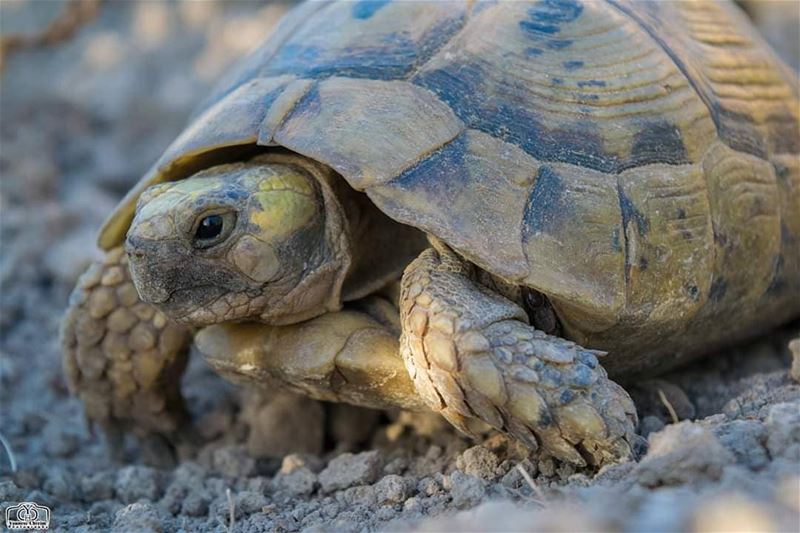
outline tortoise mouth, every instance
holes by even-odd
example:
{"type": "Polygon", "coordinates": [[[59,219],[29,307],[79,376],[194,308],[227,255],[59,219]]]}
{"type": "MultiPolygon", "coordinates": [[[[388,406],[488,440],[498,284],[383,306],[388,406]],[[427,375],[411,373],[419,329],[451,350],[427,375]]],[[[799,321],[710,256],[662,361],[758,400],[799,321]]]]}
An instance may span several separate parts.
{"type": "Polygon", "coordinates": [[[229,288],[202,279],[198,280],[192,274],[190,267],[185,268],[175,267],[164,263],[152,263],[130,256],[129,263],[133,282],[142,301],[155,307],[176,322],[196,326],[208,325],[219,321],[219,317],[209,311],[212,306],[230,292],[229,288]]]}
{"type": "Polygon", "coordinates": [[[218,300],[225,292],[224,288],[213,285],[198,285],[190,287],[178,289],[171,292],[166,300],[162,302],[154,304],[163,312],[178,322],[189,323],[196,325],[206,325],[191,320],[191,316],[198,310],[206,307],[218,300]]]}
{"type": "Polygon", "coordinates": [[[246,310],[241,306],[231,305],[231,298],[253,289],[243,279],[224,264],[212,258],[197,257],[188,252],[179,240],[171,239],[161,241],[144,239],[129,236],[126,245],[132,280],[142,301],[151,304],[176,322],[199,327],[237,318],[236,311],[246,310]]]}

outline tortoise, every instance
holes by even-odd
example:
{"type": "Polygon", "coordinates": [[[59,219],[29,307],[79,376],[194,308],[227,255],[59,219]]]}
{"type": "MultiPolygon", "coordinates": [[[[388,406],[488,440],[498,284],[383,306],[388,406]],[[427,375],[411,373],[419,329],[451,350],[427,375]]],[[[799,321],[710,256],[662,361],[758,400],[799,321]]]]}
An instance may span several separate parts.
{"type": "Polygon", "coordinates": [[[557,459],[580,465],[601,465],[630,458],[636,446],[637,409],[617,381],[661,371],[797,317],[800,313],[800,125],[797,77],[782,64],[732,3],[677,2],[545,0],[538,2],[357,2],[301,4],[282,21],[278,30],[214,91],[179,137],[121,203],[99,233],[104,259],[92,265],[76,286],[62,329],[65,371],[89,418],[107,428],[175,438],[190,424],[178,386],[191,339],[211,366],[233,381],[264,387],[284,386],[319,399],[376,407],[431,408],[468,435],[484,422],[557,459]]]}

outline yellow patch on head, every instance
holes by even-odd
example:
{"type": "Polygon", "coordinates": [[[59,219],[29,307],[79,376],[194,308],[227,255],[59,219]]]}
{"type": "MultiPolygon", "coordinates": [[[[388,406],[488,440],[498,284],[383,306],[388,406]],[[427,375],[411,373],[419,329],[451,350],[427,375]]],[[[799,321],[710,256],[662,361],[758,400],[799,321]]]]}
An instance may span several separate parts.
{"type": "Polygon", "coordinates": [[[249,169],[243,177],[243,184],[250,190],[265,192],[286,190],[310,196],[314,195],[314,190],[307,176],[289,166],[279,165],[274,165],[263,167],[256,167],[249,169]]]}
{"type": "Polygon", "coordinates": [[[313,186],[308,176],[289,166],[255,167],[243,176],[244,186],[253,192],[251,197],[250,222],[260,228],[259,237],[266,241],[282,240],[310,222],[319,208],[316,201],[313,186]]]}
{"type": "Polygon", "coordinates": [[[299,194],[291,190],[282,189],[259,193],[255,194],[253,199],[257,202],[260,208],[251,210],[250,221],[261,229],[261,235],[274,239],[283,239],[301,228],[313,219],[318,208],[314,198],[303,194],[299,194]]]}
{"type": "Polygon", "coordinates": [[[262,181],[259,185],[259,191],[265,191],[286,190],[295,192],[303,195],[312,196],[314,192],[308,178],[298,173],[293,172],[286,174],[280,174],[269,180],[262,181]]]}

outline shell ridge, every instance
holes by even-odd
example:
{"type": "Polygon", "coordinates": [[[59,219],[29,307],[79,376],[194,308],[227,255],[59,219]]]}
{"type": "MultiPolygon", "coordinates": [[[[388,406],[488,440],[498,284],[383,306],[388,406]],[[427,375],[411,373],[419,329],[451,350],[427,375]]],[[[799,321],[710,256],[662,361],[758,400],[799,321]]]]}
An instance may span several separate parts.
{"type": "Polygon", "coordinates": [[[421,70],[425,68],[428,64],[460,36],[467,27],[471,18],[473,7],[474,9],[474,0],[470,0],[467,10],[462,18],[462,24],[460,28],[455,31],[436,48],[429,53],[428,57],[414,66],[411,70],[403,79],[410,82],[418,75],[421,70]]]}
{"type": "Polygon", "coordinates": [[[624,255],[624,276],[625,290],[623,308],[627,308],[627,302],[630,291],[631,265],[632,257],[630,246],[634,244],[630,240],[627,233],[627,225],[629,216],[627,206],[630,201],[625,197],[621,181],[621,175],[617,173],[616,180],[616,186],[620,207],[620,212],[622,216],[622,230],[619,237],[622,242],[621,244],[624,255]]]}
{"type": "MultiPolygon", "coordinates": [[[[267,146],[275,144],[274,136],[284,125],[290,118],[295,110],[309,98],[317,89],[320,81],[302,78],[293,81],[286,85],[281,93],[267,110],[260,124],[257,144],[267,146]],[[304,92],[295,98],[288,108],[280,111],[282,114],[276,121],[272,115],[273,109],[276,107],[275,102],[282,97],[287,96],[287,90],[290,85],[297,82],[302,83],[299,88],[304,92]]],[[[288,95],[290,97],[294,95],[288,95]]]]}
{"type": "Polygon", "coordinates": [[[654,31],[652,27],[641,18],[631,11],[617,2],[617,0],[605,0],[606,3],[632,21],[646,32],[650,37],[672,60],[675,65],[700,99],[705,105],[714,124],[718,137],[720,137],[720,125],[718,112],[715,109],[708,95],[698,87],[694,76],[691,76],[684,62],[664,40],[654,31]]]}
{"type": "MultiPolygon", "coordinates": [[[[399,179],[407,173],[411,172],[426,161],[447,148],[451,144],[456,142],[464,136],[469,129],[465,125],[451,138],[444,141],[437,146],[432,147],[427,151],[419,155],[418,159],[395,173],[394,177],[387,181],[374,184],[373,186],[388,185],[399,179]]],[[[366,192],[371,186],[364,190],[366,192]]]]}

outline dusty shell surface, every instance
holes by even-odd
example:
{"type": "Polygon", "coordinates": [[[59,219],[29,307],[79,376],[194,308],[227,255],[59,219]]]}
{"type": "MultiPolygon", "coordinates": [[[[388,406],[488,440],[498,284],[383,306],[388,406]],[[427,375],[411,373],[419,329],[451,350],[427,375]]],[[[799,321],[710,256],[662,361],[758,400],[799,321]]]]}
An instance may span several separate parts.
{"type": "MultiPolygon", "coordinates": [[[[656,380],[628,384],[637,402],[649,450],[639,462],[610,467],[594,478],[545,457],[529,457],[521,446],[489,432],[478,443],[465,440],[439,419],[402,413],[381,413],[316,403],[286,395],[247,395],[223,382],[194,358],[183,385],[202,440],[172,469],[146,466],[147,454],[132,441],[126,444],[127,465],[111,463],[101,438],[85,429],[80,404],[66,392],[57,339],[58,324],[72,287],[95,253],[93,235],[104,217],[179,131],[191,110],[227,66],[261,39],[282,7],[251,2],[115,3],[104,6],[98,20],[58,47],[19,52],[7,58],[0,96],[0,174],[0,284],[0,431],[12,450],[16,471],[0,450],[0,511],[10,504],[30,499],[52,508],[55,530],[78,531],[232,531],[515,530],[792,530],[800,518],[800,384],[790,377],[789,339],[797,336],[798,324],[656,380]],[[309,428],[286,426],[286,418],[308,420],[309,428]]],[[[1,32],[38,29],[54,17],[61,3],[8,1],[0,3],[1,32]]]]}

